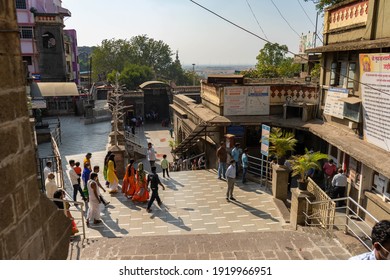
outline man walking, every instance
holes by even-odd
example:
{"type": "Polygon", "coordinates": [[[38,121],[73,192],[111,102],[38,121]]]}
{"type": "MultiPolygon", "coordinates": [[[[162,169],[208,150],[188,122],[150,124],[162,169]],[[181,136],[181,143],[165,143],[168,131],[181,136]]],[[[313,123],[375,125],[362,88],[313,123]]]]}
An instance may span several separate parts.
{"type": "MultiPolygon", "coordinates": [[[[332,199],[334,199],[340,197],[340,198],[345,197],[345,191],[348,183],[346,175],[344,173],[342,168],[339,168],[338,170],[338,174],[333,177],[332,182],[332,188],[331,195],[332,199]]],[[[338,203],[341,207],[343,203],[341,201],[338,203]]]]}
{"type": "Polygon", "coordinates": [[[324,179],[325,191],[326,191],[330,190],[333,177],[336,172],[337,168],[332,159],[328,159],[330,160],[323,165],[324,179]]]}
{"type": "Polygon", "coordinates": [[[147,180],[147,184],[148,186],[150,182],[150,184],[152,192],[151,200],[150,198],[146,211],[149,213],[153,210],[151,210],[152,203],[153,205],[154,200],[157,200],[158,205],[161,206],[162,202],[159,196],[158,191],[158,185],[160,185],[165,191],[165,189],[164,185],[160,182],[159,178],[156,172],[156,167],[154,166],[150,169],[152,170],[152,174],[149,174],[147,180]]]}
{"type": "Polygon", "coordinates": [[[155,166],[156,157],[154,148],[153,147],[151,142],[149,142],[148,145],[147,154],[147,158],[150,164],[150,166],[151,168],[155,166]]]}
{"type": "Polygon", "coordinates": [[[247,154],[248,150],[246,147],[244,150],[241,158],[243,171],[242,179],[242,183],[246,184],[246,175],[249,164],[248,161],[248,156],[247,154]]]}
{"type": "Polygon", "coordinates": [[[235,160],[231,159],[230,164],[226,172],[227,186],[226,200],[229,202],[232,200],[233,201],[237,200],[233,197],[233,192],[235,181],[236,175],[236,171],[235,160]]]}
{"type": "Polygon", "coordinates": [[[217,150],[216,155],[218,159],[218,179],[221,179],[221,175],[225,180],[226,167],[227,157],[227,153],[225,143],[222,140],[220,148],[217,150]]]}

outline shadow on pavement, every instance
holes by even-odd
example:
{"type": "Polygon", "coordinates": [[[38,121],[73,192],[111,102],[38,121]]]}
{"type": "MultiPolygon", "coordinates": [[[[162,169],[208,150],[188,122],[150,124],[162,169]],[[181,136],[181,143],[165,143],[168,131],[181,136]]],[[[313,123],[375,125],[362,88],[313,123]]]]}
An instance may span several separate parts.
{"type": "Polygon", "coordinates": [[[255,216],[262,219],[269,219],[275,222],[280,222],[280,221],[272,217],[270,214],[253,207],[239,201],[233,201],[229,202],[232,203],[242,208],[250,213],[255,216]]]}

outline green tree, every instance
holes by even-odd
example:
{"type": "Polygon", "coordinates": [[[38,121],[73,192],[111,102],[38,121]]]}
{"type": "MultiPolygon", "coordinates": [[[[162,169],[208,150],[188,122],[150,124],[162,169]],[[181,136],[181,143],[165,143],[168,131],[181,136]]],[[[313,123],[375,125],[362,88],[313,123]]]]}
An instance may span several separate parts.
{"type": "Polygon", "coordinates": [[[316,3],[316,7],[318,11],[322,12],[324,9],[328,7],[342,2],[346,0],[321,0],[317,1],[309,0],[305,0],[305,2],[312,2],[316,3]]]}
{"type": "Polygon", "coordinates": [[[278,161],[279,164],[282,165],[287,152],[296,150],[295,149],[295,147],[297,143],[297,139],[295,139],[295,137],[294,133],[286,131],[284,131],[280,128],[276,127],[273,127],[269,135],[269,140],[270,144],[269,151],[271,155],[275,155],[277,157],[278,161]]]}
{"type": "Polygon", "coordinates": [[[117,40],[113,39],[109,40],[103,40],[101,45],[95,48],[92,54],[92,68],[93,74],[92,76],[94,80],[106,80],[108,74],[115,70],[121,72],[126,64],[131,62],[131,57],[132,49],[129,41],[121,39],[117,40]]]}
{"type": "Polygon", "coordinates": [[[299,65],[295,65],[293,62],[293,59],[286,56],[288,52],[288,47],[285,45],[280,45],[276,43],[266,43],[262,49],[260,50],[259,55],[255,58],[259,61],[256,66],[258,77],[265,78],[290,77],[294,76],[295,73],[299,72],[299,65]]]}
{"type": "Polygon", "coordinates": [[[151,38],[148,38],[147,35],[139,35],[134,37],[130,41],[131,45],[132,57],[132,63],[140,65],[145,65],[151,67],[156,74],[156,78],[160,76],[167,76],[168,69],[172,63],[172,56],[173,54],[169,46],[162,41],[161,40],[157,41],[151,38]]]}
{"type": "MultiPolygon", "coordinates": [[[[131,64],[127,64],[120,74],[118,80],[121,85],[125,85],[127,89],[133,90],[143,83],[152,79],[154,75],[153,71],[150,67],[141,65],[131,64]]],[[[116,82],[115,81],[117,71],[113,70],[109,75],[108,73],[108,80],[112,83],[116,82]]]]}

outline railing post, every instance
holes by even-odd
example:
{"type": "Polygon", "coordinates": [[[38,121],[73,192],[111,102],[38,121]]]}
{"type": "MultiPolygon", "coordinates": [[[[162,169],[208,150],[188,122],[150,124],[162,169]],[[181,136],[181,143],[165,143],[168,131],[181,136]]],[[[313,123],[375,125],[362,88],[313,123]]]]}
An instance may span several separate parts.
{"type": "Polygon", "coordinates": [[[346,234],[348,234],[349,223],[349,219],[350,205],[350,200],[347,196],[346,201],[347,199],[346,207],[345,220],[346,218],[344,232],[346,234]]]}

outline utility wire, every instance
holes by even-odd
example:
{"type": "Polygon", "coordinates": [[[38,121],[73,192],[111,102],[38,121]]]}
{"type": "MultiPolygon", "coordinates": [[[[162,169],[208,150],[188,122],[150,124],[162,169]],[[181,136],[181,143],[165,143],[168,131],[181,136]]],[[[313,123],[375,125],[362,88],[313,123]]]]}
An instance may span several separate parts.
{"type": "Polygon", "coordinates": [[[276,5],[273,0],[271,0],[272,3],[275,7],[279,13],[280,15],[284,20],[290,28],[293,31],[297,34],[300,39],[301,35],[294,29],[283,15],[279,9],[276,5]]]}
{"type": "Polygon", "coordinates": [[[312,23],[313,27],[315,27],[315,25],[311,19],[302,5],[299,0],[297,0],[297,1],[305,14],[311,23],[312,23]]]}
{"type": "Polygon", "coordinates": [[[254,17],[259,27],[264,35],[267,40],[268,38],[265,33],[260,24],[259,23],[259,22],[250,4],[248,0],[246,0],[247,3],[252,13],[252,14],[254,17]]]}
{"type": "MultiPolygon", "coordinates": [[[[211,10],[193,0],[188,0],[191,2],[205,10],[216,16],[242,30],[264,41],[273,45],[278,43],[274,43],[246,29],[222,16],[211,10]]],[[[390,93],[388,93],[382,90],[375,88],[369,84],[363,83],[355,79],[350,78],[346,75],[339,73],[335,72],[340,76],[346,78],[361,85],[363,85],[371,89],[384,94],[386,95],[390,95],[390,93]]],[[[309,62],[308,58],[298,54],[295,54],[294,52],[287,50],[288,53],[292,54],[297,57],[301,58],[303,60],[309,62]]],[[[332,70],[331,69],[324,66],[324,69],[328,70],[332,70]]]]}

